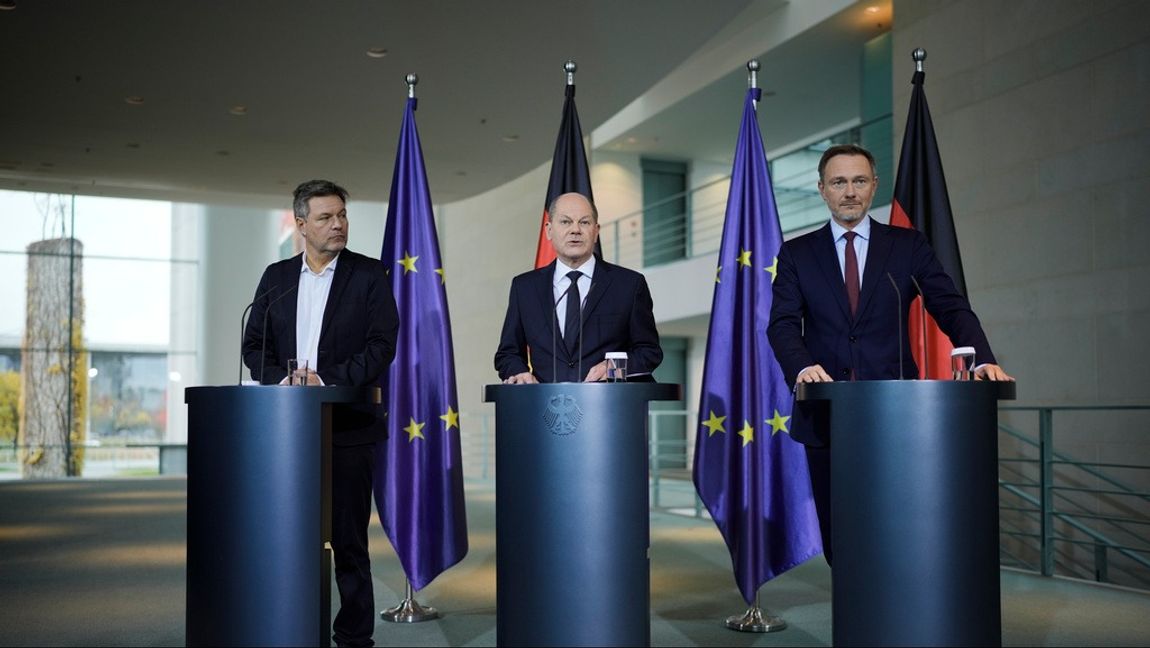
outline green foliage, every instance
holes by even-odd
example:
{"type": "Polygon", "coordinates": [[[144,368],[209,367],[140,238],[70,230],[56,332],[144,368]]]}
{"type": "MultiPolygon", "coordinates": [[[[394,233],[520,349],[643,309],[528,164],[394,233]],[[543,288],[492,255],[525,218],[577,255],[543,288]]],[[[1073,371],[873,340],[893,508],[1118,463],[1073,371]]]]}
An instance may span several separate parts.
{"type": "Polygon", "coordinates": [[[20,416],[20,376],[18,372],[12,371],[0,372],[0,443],[11,444],[17,439],[20,416]]]}

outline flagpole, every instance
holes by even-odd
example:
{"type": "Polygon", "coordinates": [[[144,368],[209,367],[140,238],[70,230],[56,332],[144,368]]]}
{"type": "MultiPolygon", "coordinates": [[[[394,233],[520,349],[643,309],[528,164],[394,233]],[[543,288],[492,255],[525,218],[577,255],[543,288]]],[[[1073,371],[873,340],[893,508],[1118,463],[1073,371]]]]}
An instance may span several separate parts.
{"type": "MultiPolygon", "coordinates": [[[[380,613],[381,620],[396,623],[416,623],[440,618],[439,612],[433,607],[426,607],[419,604],[414,598],[414,594],[410,580],[405,578],[405,597],[399,604],[380,613]]],[[[418,82],[418,75],[411,73],[404,78],[407,85],[407,95],[409,99],[415,99],[415,86],[418,82]]]]}
{"type": "MultiPolygon", "coordinates": [[[[725,623],[726,628],[742,632],[765,633],[779,631],[784,629],[788,626],[782,618],[764,612],[760,605],[759,590],[755,590],[755,602],[741,615],[728,616],[725,623]]],[[[758,86],[757,73],[761,68],[760,62],[756,59],[751,59],[745,64],[748,71],[748,88],[754,91],[758,86]]],[[[757,111],[757,101],[755,105],[757,111]]]]}
{"type": "Polygon", "coordinates": [[[915,62],[915,72],[923,72],[924,70],[923,62],[927,56],[927,51],[920,47],[913,50],[912,57],[915,62]]]}

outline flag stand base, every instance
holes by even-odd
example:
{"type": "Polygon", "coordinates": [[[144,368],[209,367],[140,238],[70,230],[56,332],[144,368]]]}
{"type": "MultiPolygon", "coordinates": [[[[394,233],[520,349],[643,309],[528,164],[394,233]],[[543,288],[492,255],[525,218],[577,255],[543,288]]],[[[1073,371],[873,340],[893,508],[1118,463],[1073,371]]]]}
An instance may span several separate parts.
{"type": "Polygon", "coordinates": [[[785,621],[779,617],[764,614],[761,608],[756,605],[751,607],[742,615],[731,616],[726,619],[725,626],[730,629],[742,632],[759,633],[773,632],[785,629],[787,625],[785,621]]]}
{"type": "Polygon", "coordinates": [[[385,610],[380,613],[381,620],[396,623],[417,623],[436,619],[440,616],[438,611],[433,607],[427,607],[420,605],[414,598],[409,580],[406,586],[406,597],[396,606],[385,610]]]}

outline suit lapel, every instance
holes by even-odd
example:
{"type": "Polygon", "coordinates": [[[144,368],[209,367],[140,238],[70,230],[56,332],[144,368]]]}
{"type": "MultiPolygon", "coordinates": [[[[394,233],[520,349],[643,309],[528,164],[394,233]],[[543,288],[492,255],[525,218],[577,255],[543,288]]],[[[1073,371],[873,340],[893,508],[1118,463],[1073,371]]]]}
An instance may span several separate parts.
{"type": "Polygon", "coordinates": [[[592,278],[592,282],[585,299],[582,314],[582,322],[586,323],[590,315],[598,305],[603,297],[609,291],[609,286],[613,278],[613,266],[599,258],[596,263],[596,269],[592,278]]]}
{"type": "Polygon", "coordinates": [[[336,266],[329,294],[325,305],[319,340],[319,347],[323,347],[329,332],[331,322],[337,309],[337,305],[355,270],[354,266],[357,260],[350,251],[344,250],[336,266]]]}
{"type": "Polygon", "coordinates": [[[558,340],[556,348],[565,348],[556,315],[556,307],[553,284],[556,262],[552,261],[551,263],[535,271],[535,290],[541,306],[541,312],[545,313],[548,320],[547,326],[552,329],[553,338],[558,340]]]}
{"type": "Polygon", "coordinates": [[[278,350],[286,365],[286,359],[296,357],[296,343],[298,290],[303,260],[302,252],[293,263],[284,264],[284,271],[279,283],[281,290],[271,297],[274,299],[279,296],[283,296],[282,303],[278,305],[286,315],[287,327],[285,341],[286,349],[278,350]],[[292,290],[293,295],[284,295],[284,291],[292,290]]]}
{"type": "Polygon", "coordinates": [[[881,224],[871,221],[871,237],[868,243],[867,256],[863,273],[858,309],[859,316],[865,313],[872,296],[878,291],[879,287],[888,284],[885,274],[892,245],[892,238],[887,236],[887,232],[881,224]]]}
{"type": "Polygon", "coordinates": [[[814,256],[830,288],[829,294],[833,295],[845,318],[850,321],[850,310],[843,275],[838,259],[835,242],[832,231],[828,222],[814,242],[814,256]]]}

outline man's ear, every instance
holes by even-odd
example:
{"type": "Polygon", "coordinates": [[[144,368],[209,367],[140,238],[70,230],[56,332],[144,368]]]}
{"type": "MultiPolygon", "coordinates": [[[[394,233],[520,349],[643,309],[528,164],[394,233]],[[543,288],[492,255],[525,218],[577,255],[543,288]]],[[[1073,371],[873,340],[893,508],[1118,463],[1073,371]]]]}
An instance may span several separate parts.
{"type": "Polygon", "coordinates": [[[295,219],[297,230],[301,237],[304,237],[304,233],[303,228],[306,222],[305,220],[297,217],[295,219]]]}
{"type": "Polygon", "coordinates": [[[547,240],[552,240],[552,225],[550,219],[545,222],[545,231],[547,240]]]}

